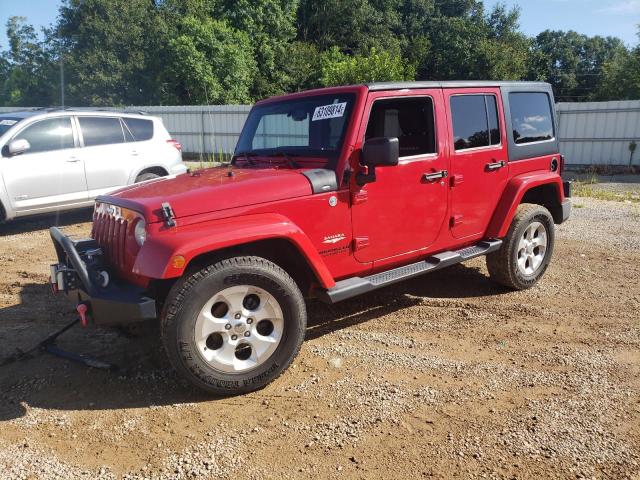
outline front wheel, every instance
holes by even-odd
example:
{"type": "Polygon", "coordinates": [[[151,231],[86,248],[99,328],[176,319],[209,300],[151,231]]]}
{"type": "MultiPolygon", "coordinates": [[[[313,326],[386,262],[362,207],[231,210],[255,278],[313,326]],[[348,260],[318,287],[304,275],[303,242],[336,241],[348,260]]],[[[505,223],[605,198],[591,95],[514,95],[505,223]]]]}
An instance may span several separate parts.
{"type": "Polygon", "coordinates": [[[216,395],[230,395],[246,393],[263,387],[279,376],[290,364],[299,351],[306,330],[306,310],[302,294],[291,277],[277,265],[261,257],[233,257],[211,265],[179,281],[171,290],[162,317],[162,339],[169,358],[175,369],[194,385],[216,395]]]}
{"type": "Polygon", "coordinates": [[[491,278],[503,285],[518,290],[523,290],[534,286],[544,274],[551,260],[554,245],[555,233],[555,227],[553,219],[550,213],[545,207],[534,204],[523,204],[519,205],[501,249],[487,256],[487,265],[491,278]]]}

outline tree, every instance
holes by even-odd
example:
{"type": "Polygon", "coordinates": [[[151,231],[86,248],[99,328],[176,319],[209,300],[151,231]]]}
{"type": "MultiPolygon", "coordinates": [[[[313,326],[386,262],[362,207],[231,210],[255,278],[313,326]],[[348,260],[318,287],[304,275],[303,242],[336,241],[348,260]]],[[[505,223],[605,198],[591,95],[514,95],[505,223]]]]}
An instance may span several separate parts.
{"type": "Polygon", "coordinates": [[[349,54],[364,53],[374,48],[379,51],[386,50],[399,53],[402,39],[395,35],[400,27],[400,18],[397,12],[402,0],[327,0],[323,1],[311,0],[302,0],[298,11],[299,37],[303,41],[315,43],[320,51],[325,51],[333,47],[337,47],[342,51],[349,54]]]}
{"type": "Polygon", "coordinates": [[[556,95],[560,101],[593,100],[603,75],[603,67],[617,57],[623,56],[627,51],[621,40],[614,38],[594,37],[590,38],[572,31],[567,32],[557,31],[545,31],[536,37],[533,48],[539,53],[536,76],[544,78],[553,85],[556,95]]]}
{"type": "Polygon", "coordinates": [[[631,51],[619,52],[615,57],[605,64],[603,71],[603,79],[596,94],[597,100],[640,100],[640,45],[631,51]]]}
{"type": "Polygon", "coordinates": [[[60,9],[57,32],[63,47],[62,53],[68,81],[68,95],[71,102],[81,105],[107,105],[160,103],[165,90],[160,80],[165,60],[168,30],[154,3],[148,0],[68,0],[60,9]]]}
{"type": "Polygon", "coordinates": [[[166,81],[173,86],[172,102],[191,104],[239,104],[250,103],[252,99],[250,93],[253,83],[253,77],[256,67],[250,40],[247,34],[233,29],[224,21],[186,17],[179,28],[179,35],[169,42],[169,67],[166,81]]]}
{"type": "Polygon", "coordinates": [[[297,41],[294,41],[289,45],[286,57],[286,61],[282,67],[282,72],[285,91],[292,92],[315,88],[321,86],[322,63],[322,57],[315,44],[297,41]]]}
{"type": "Polygon", "coordinates": [[[252,88],[252,94],[256,99],[285,92],[288,84],[287,76],[283,71],[288,59],[289,47],[296,35],[296,13],[298,5],[298,0],[224,0],[218,9],[221,16],[228,21],[232,27],[247,34],[252,44],[257,70],[252,88]]]}
{"type": "Polygon", "coordinates": [[[367,55],[348,55],[341,52],[336,46],[322,54],[322,73],[321,82],[325,86],[366,83],[371,82],[408,80],[415,80],[415,70],[413,65],[408,64],[399,56],[392,55],[388,52],[378,52],[374,49],[367,55]]]}
{"type": "Polygon", "coordinates": [[[56,102],[58,89],[57,74],[57,64],[55,51],[48,47],[47,42],[39,40],[38,36],[34,28],[26,23],[26,17],[9,17],[6,27],[9,40],[9,50],[0,59],[0,72],[5,72],[2,76],[3,81],[0,96],[5,104],[15,106],[48,105],[56,102]]]}

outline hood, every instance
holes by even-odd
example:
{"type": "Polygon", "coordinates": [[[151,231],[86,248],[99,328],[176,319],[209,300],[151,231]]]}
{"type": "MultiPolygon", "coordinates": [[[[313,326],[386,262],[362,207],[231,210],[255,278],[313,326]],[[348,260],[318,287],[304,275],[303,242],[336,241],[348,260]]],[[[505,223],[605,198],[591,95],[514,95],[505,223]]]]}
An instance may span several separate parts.
{"type": "Polygon", "coordinates": [[[171,178],[162,178],[118,190],[106,196],[99,197],[98,201],[115,205],[143,213],[148,222],[161,221],[161,205],[167,201],[171,206],[176,218],[252,205],[310,195],[312,191],[309,180],[297,170],[279,169],[232,169],[233,175],[229,175],[229,168],[219,167],[181,175],[171,178]]]}

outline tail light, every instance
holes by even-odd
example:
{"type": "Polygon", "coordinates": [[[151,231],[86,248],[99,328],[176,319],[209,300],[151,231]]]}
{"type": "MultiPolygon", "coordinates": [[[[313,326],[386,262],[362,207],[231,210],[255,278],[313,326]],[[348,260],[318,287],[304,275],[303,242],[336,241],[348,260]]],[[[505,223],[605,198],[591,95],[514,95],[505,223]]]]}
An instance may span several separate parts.
{"type": "Polygon", "coordinates": [[[180,152],[182,151],[182,145],[177,141],[173,139],[169,139],[168,141],[167,139],[167,144],[171,145],[172,146],[177,150],[180,152]]]}
{"type": "Polygon", "coordinates": [[[565,165],[565,157],[564,155],[560,155],[559,172],[560,176],[564,171],[565,165]]]}

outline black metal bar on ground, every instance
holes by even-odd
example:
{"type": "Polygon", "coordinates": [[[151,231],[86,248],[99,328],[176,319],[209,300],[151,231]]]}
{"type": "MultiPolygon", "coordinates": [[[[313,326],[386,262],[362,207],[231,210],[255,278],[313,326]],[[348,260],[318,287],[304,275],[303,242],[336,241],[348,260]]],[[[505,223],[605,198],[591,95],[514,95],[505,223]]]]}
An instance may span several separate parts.
{"type": "Polygon", "coordinates": [[[119,368],[115,365],[80,354],[78,354],[64,350],[57,346],[56,343],[56,339],[80,322],[80,318],[75,319],[75,320],[56,332],[48,336],[46,339],[39,343],[38,348],[42,351],[64,359],[66,359],[89,367],[114,371],[119,368]]]}

